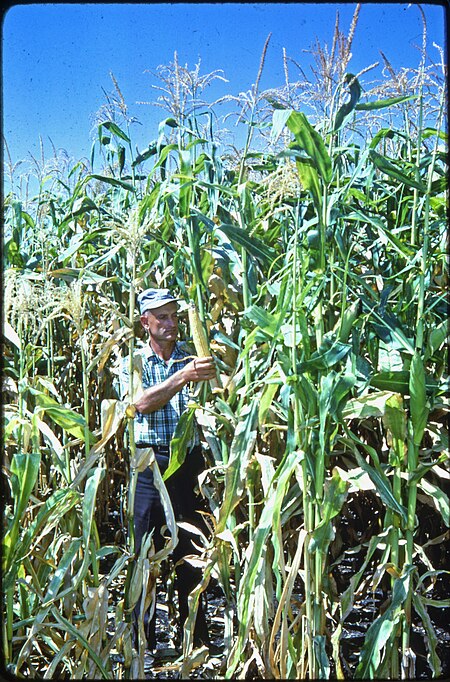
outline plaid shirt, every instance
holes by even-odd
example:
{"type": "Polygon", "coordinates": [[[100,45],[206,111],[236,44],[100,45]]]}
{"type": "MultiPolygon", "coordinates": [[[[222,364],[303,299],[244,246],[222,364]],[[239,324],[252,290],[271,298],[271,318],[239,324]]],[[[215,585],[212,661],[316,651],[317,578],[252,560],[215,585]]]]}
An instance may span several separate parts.
{"type": "MultiPolygon", "coordinates": [[[[136,445],[161,446],[169,446],[180,417],[186,409],[189,398],[189,386],[185,385],[179,392],[175,394],[165,406],[148,414],[142,414],[137,410],[134,423],[136,445]]],[[[180,360],[187,356],[187,352],[182,349],[180,344],[176,343],[171,358],[167,362],[158,356],[148,344],[137,352],[142,356],[142,385],[144,390],[162,382],[185,366],[189,361],[172,363],[176,360],[180,360]]],[[[127,393],[129,386],[129,358],[124,358],[119,373],[120,391],[122,399],[127,393]]],[[[200,443],[197,431],[194,426],[194,438],[190,446],[200,443]]]]}

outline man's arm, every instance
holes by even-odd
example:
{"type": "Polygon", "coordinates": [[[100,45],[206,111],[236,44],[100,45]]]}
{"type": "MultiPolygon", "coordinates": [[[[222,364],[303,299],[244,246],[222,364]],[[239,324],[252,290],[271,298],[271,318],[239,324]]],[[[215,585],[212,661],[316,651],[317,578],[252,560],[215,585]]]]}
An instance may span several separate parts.
{"type": "Polygon", "coordinates": [[[134,404],[137,410],[143,414],[148,414],[164,407],[171,399],[178,392],[189,382],[195,383],[212,379],[216,377],[216,372],[214,362],[211,356],[210,357],[197,358],[190,362],[163,382],[144,390],[143,394],[140,397],[134,404]]]}

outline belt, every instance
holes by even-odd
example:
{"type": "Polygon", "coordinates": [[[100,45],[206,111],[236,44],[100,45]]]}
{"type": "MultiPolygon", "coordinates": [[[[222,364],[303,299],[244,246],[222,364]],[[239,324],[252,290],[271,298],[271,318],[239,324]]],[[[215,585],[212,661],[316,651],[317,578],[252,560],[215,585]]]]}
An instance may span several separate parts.
{"type": "Polygon", "coordinates": [[[170,454],[170,447],[165,445],[155,445],[143,443],[136,443],[136,448],[141,449],[147,448],[151,448],[154,450],[155,454],[168,455],[170,454]]]}

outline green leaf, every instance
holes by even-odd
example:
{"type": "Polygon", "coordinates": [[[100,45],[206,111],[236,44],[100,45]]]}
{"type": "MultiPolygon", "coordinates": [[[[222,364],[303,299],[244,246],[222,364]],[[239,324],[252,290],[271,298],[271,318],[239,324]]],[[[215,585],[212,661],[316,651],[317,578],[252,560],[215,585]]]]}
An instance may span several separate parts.
{"type": "Polygon", "coordinates": [[[14,500],[14,515],[20,518],[27,505],[32,490],[33,490],[39,470],[40,462],[40,452],[34,453],[16,453],[13,458],[10,465],[11,477],[11,483],[14,500]]]}
{"type": "Polygon", "coordinates": [[[264,425],[264,423],[268,410],[269,410],[280,384],[277,382],[268,383],[263,391],[260,402],[258,413],[258,419],[260,426],[264,425]]]}
{"type": "Polygon", "coordinates": [[[369,144],[369,148],[374,149],[382,139],[383,140],[386,138],[393,139],[396,132],[390,128],[382,128],[376,133],[369,144]]]}
{"type": "Polygon", "coordinates": [[[96,174],[91,174],[88,179],[92,178],[113,186],[120,187],[132,192],[135,192],[135,188],[132,184],[122,180],[107,176],[96,174]]]}
{"type": "Polygon", "coordinates": [[[255,397],[249,405],[245,406],[236,427],[235,433],[230,450],[230,455],[225,472],[225,487],[222,504],[220,509],[216,532],[222,532],[226,527],[229,516],[232,511],[238,503],[242,495],[246,481],[246,477],[245,473],[247,468],[249,458],[255,446],[257,433],[256,429],[259,401],[255,397]]]}
{"type": "Polygon", "coordinates": [[[118,137],[129,143],[131,142],[130,139],[123,130],[120,129],[114,122],[110,121],[106,121],[101,123],[100,123],[98,127],[99,137],[101,136],[101,128],[105,128],[118,137]]]}
{"type": "Polygon", "coordinates": [[[419,96],[417,95],[411,95],[409,96],[404,96],[384,99],[382,100],[378,100],[374,102],[362,103],[357,104],[356,109],[359,110],[364,110],[366,111],[383,109],[397,104],[415,99],[419,96]]]}
{"type": "Polygon", "coordinates": [[[125,155],[126,151],[124,146],[122,145],[118,145],[118,152],[119,170],[119,174],[122,175],[123,170],[125,163],[125,155]]]}
{"type": "Polygon", "coordinates": [[[406,599],[410,586],[410,570],[405,575],[395,580],[392,593],[392,599],[390,604],[384,613],[375,620],[369,628],[365,635],[364,642],[360,655],[358,665],[355,673],[355,677],[361,679],[373,679],[380,673],[379,668],[381,652],[399,622],[399,618],[403,611],[403,604],[406,599]]]}
{"type": "Polygon", "coordinates": [[[309,546],[310,552],[318,552],[327,553],[329,544],[334,537],[334,532],[331,521],[341,511],[348,494],[349,483],[341,478],[338,471],[334,470],[331,479],[325,482],[324,498],[321,507],[321,521],[312,534],[309,546]]]}
{"type": "Polygon", "coordinates": [[[12,524],[4,537],[2,563],[4,572],[8,570],[12,558],[19,535],[20,522],[27,505],[38,476],[41,458],[39,453],[16,453],[12,459],[10,467],[11,475],[11,485],[14,502],[14,515],[12,524]]]}
{"type": "Polygon", "coordinates": [[[309,360],[301,362],[297,365],[297,372],[302,373],[311,369],[329,369],[345,358],[351,350],[351,345],[346,343],[342,343],[338,341],[334,341],[331,337],[325,337],[319,349],[312,354],[309,360]]]}
{"type": "Polygon", "coordinates": [[[98,210],[98,208],[94,201],[87,196],[83,196],[75,200],[69,213],[63,219],[63,221],[68,218],[77,216],[89,212],[93,210],[98,210]]]}
{"type": "Polygon", "coordinates": [[[25,260],[23,256],[20,251],[20,248],[16,241],[10,240],[5,247],[5,251],[7,255],[7,259],[10,264],[20,269],[25,266],[25,260]]]}
{"type": "Polygon", "coordinates": [[[65,575],[72,563],[81,546],[81,538],[73,538],[67,549],[60,559],[49,584],[41,606],[44,609],[50,606],[53,601],[58,598],[58,594],[65,575]]]}
{"type": "Polygon", "coordinates": [[[384,423],[394,439],[403,442],[406,438],[406,414],[403,405],[403,400],[401,395],[397,393],[393,393],[387,400],[385,406],[384,423]]]}
{"type": "Polygon", "coordinates": [[[165,145],[160,148],[159,158],[154,165],[152,172],[153,172],[160,166],[164,164],[170,152],[177,149],[177,145],[173,143],[171,144],[165,145]]]}
{"type": "Polygon", "coordinates": [[[58,523],[62,516],[68,512],[79,500],[79,494],[68,488],[64,488],[52,494],[44,503],[40,509],[36,517],[25,531],[20,541],[15,545],[12,558],[16,565],[16,569],[13,568],[10,572],[4,575],[4,587],[12,586],[15,579],[16,572],[20,563],[23,559],[29,553],[31,545],[39,542],[39,538],[51,531],[54,526],[58,523]]]}
{"type": "Polygon", "coordinates": [[[445,524],[448,528],[450,525],[450,503],[448,495],[444,491],[443,489],[431,483],[423,477],[418,485],[425,493],[431,497],[434,505],[440,513],[445,524]]]}
{"type": "Polygon", "coordinates": [[[409,387],[410,399],[410,410],[413,429],[413,441],[415,445],[420,445],[425,429],[427,422],[429,410],[426,404],[426,395],[425,372],[422,357],[416,349],[413,356],[410,369],[409,387]]]}
{"type": "Polygon", "coordinates": [[[194,406],[188,408],[181,416],[178,423],[171,442],[171,450],[169,464],[163,476],[164,481],[168,479],[183,463],[185,459],[188,445],[193,435],[193,426],[196,407],[194,406]]]}
{"type": "Polygon", "coordinates": [[[330,158],[324,142],[322,138],[312,125],[308,121],[305,115],[300,112],[292,111],[286,123],[288,127],[294,135],[300,148],[305,150],[324,182],[328,184],[331,180],[332,172],[332,167],[330,158]]]}
{"type": "Polygon", "coordinates": [[[391,391],[377,391],[348,401],[342,413],[343,418],[348,419],[364,419],[370,417],[380,417],[384,415],[387,401],[393,394],[391,391]]]}
{"type": "Polygon", "coordinates": [[[132,162],[131,166],[134,167],[142,163],[157,153],[157,143],[153,141],[147,148],[147,149],[142,152],[140,152],[132,162]]]}
{"type": "Polygon", "coordinates": [[[424,360],[427,360],[433,357],[434,353],[442,347],[448,337],[449,333],[449,327],[448,320],[444,320],[439,324],[431,329],[427,342],[425,351],[425,355],[424,360]]]}
{"type": "MultiPolygon", "coordinates": [[[[410,388],[409,384],[410,380],[410,372],[406,370],[400,370],[396,371],[385,371],[377,373],[370,379],[370,385],[381,390],[386,390],[392,392],[399,393],[404,396],[409,394],[410,388]]],[[[431,375],[427,374],[425,378],[425,382],[427,393],[430,394],[434,392],[438,386],[438,382],[431,375]]]]}
{"type": "Polygon", "coordinates": [[[431,667],[433,678],[439,678],[442,674],[442,668],[441,661],[437,653],[437,648],[439,643],[439,639],[436,632],[431,619],[425,606],[423,598],[421,595],[414,591],[412,595],[413,603],[415,609],[421,620],[425,630],[426,634],[424,638],[428,653],[427,660],[431,667]]]}
{"type": "Polygon", "coordinates": [[[313,161],[307,158],[305,159],[301,159],[297,157],[296,160],[296,165],[301,184],[305,189],[311,193],[317,213],[320,215],[322,208],[322,193],[317,170],[314,165],[313,161]]]}
{"type": "Polygon", "coordinates": [[[380,154],[373,149],[370,149],[369,156],[374,166],[388,176],[398,181],[408,187],[417,189],[425,193],[426,191],[426,186],[422,183],[408,176],[397,168],[397,166],[385,157],[380,154]]]}
{"type": "Polygon", "coordinates": [[[336,115],[333,128],[333,132],[337,132],[339,130],[355,108],[361,96],[361,87],[358,81],[354,75],[350,73],[345,75],[345,83],[349,84],[350,96],[350,100],[341,106],[336,115]]]}
{"type": "Polygon", "coordinates": [[[359,465],[369,476],[375,486],[377,492],[383,501],[385,505],[401,516],[405,526],[407,522],[407,511],[405,507],[398,502],[393,493],[391,485],[386,475],[380,470],[367,463],[357,450],[355,450],[355,455],[359,465]]]}
{"type": "Polygon", "coordinates": [[[172,128],[174,128],[178,127],[178,123],[177,122],[173,117],[168,117],[170,118],[165,119],[164,124],[172,128]]]}
{"type": "Polygon", "coordinates": [[[313,637],[313,642],[314,654],[319,667],[318,674],[319,679],[330,679],[330,664],[327,653],[327,637],[324,635],[317,635],[313,637]]]}
{"type": "Polygon", "coordinates": [[[219,226],[216,226],[216,232],[218,233],[222,232],[231,242],[234,242],[245,248],[247,253],[266,264],[270,263],[274,260],[276,252],[259,239],[251,235],[245,230],[237,226],[230,224],[221,223],[219,226]]]}
{"type": "Polygon", "coordinates": [[[380,320],[380,322],[376,322],[372,321],[372,326],[377,335],[390,349],[408,351],[412,355],[414,352],[414,344],[412,339],[408,337],[402,328],[398,319],[393,315],[386,313],[381,318],[378,314],[375,318],[380,320]]]}
{"type": "Polygon", "coordinates": [[[274,336],[278,330],[279,321],[279,317],[260,307],[255,304],[245,311],[244,316],[259,327],[270,336],[274,336]]]}
{"type": "MultiPolygon", "coordinates": [[[[86,423],[84,417],[70,409],[62,406],[54,399],[40,391],[30,388],[30,392],[34,394],[39,411],[43,411],[47,415],[56,423],[75,437],[84,440],[86,423]]],[[[96,441],[93,433],[89,432],[92,441],[96,441]]]]}

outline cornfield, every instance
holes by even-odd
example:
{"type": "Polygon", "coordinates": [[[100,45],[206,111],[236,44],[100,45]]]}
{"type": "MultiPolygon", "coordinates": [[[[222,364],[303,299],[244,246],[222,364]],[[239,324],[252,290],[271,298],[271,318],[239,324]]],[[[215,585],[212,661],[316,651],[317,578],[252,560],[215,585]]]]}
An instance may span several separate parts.
{"type": "MultiPolygon", "coordinates": [[[[331,52],[316,44],[315,81],[293,80],[289,73],[296,63],[283,54],[286,85],[266,92],[259,89],[267,40],[255,83],[246,95],[226,98],[238,106],[237,123],[247,128],[242,150],[224,148],[209,106],[199,97],[217,73],[202,76],[175,61],[158,71],[163,83],[157,103],[169,113],[146,150],[134,152],[131,119],[118,85],[99,115],[91,159],[69,164],[58,158],[36,165],[39,191],[30,197],[28,180],[10,162],[10,191],[4,195],[3,490],[3,582],[2,656],[7,671],[17,676],[64,679],[143,679],[143,652],[131,646],[131,615],[135,605],[155,601],[159,572],[172,546],[152,554],[150,538],[134,562],[133,539],[128,531],[135,473],[153,461],[135,449],[130,433],[132,398],[121,402],[115,389],[119,362],[126,356],[137,378],[133,351],[144,342],[136,304],[137,292],[149,286],[166,286],[183,299],[182,336],[192,341],[187,312],[194,302],[216,361],[220,382],[196,391],[174,437],[169,475],[182,464],[193,419],[201,426],[206,468],[198,486],[207,504],[210,536],[198,534],[203,579],[192,595],[178,675],[249,679],[401,679],[439,677],[448,671],[449,535],[448,379],[446,349],[448,326],[446,67],[439,47],[429,60],[425,35],[419,66],[396,73],[384,55],[384,82],[365,84],[372,65],[358,75],[347,70],[359,6],[347,37],[336,24],[331,52]],[[212,587],[221,594],[222,657],[209,665],[207,653],[192,649],[192,632],[197,605],[212,587]]],[[[168,512],[169,531],[177,535],[168,512]]]]}

